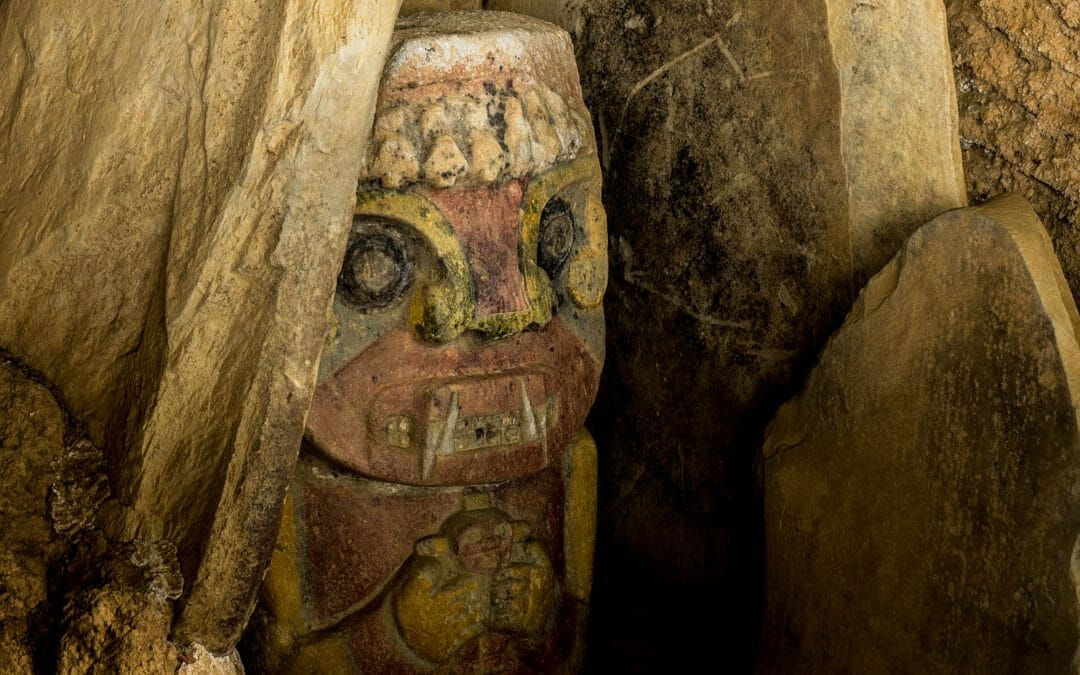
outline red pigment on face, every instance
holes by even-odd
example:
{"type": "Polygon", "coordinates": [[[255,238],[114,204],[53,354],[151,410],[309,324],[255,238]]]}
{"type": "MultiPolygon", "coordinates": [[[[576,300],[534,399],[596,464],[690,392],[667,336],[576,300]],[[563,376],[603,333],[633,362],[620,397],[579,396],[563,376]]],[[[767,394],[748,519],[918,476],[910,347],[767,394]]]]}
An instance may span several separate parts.
{"type": "Polygon", "coordinates": [[[524,182],[516,181],[504,185],[483,187],[461,191],[426,189],[420,191],[436,205],[451,224],[468,260],[477,297],[477,318],[493,314],[529,311],[520,256],[521,237],[519,212],[524,194],[524,182]]]}

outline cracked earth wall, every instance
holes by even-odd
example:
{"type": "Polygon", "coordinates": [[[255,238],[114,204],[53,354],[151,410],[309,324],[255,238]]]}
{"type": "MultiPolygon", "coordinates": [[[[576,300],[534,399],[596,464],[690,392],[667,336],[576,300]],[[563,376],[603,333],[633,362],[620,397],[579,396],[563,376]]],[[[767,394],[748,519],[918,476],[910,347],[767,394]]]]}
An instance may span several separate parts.
{"type": "Polygon", "coordinates": [[[1017,192],[1031,203],[1049,231],[1074,297],[1080,290],[1080,145],[1076,141],[1080,128],[1080,55],[1080,5],[1072,0],[1042,0],[1020,3],[1007,0],[947,0],[950,40],[953,51],[959,101],[961,143],[970,197],[974,203],[1004,191],[1017,192]]]}

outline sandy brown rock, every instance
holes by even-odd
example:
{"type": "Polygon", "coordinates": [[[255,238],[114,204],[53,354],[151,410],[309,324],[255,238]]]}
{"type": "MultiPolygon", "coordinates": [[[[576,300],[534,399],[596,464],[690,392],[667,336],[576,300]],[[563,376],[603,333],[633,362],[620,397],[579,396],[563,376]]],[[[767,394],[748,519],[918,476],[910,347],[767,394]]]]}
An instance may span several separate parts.
{"type": "Polygon", "coordinates": [[[0,465],[3,469],[0,473],[0,672],[31,672],[37,634],[34,614],[46,607],[48,566],[63,552],[64,542],[54,533],[49,519],[48,498],[50,485],[57,477],[63,454],[66,428],[64,414],[51,393],[8,359],[0,358],[0,465]]]}
{"type": "Polygon", "coordinates": [[[245,670],[238,654],[235,649],[222,656],[215,655],[207,650],[201,645],[195,644],[185,651],[183,658],[184,663],[177,669],[177,675],[243,675],[245,670]]]}
{"type": "Polygon", "coordinates": [[[829,40],[840,80],[842,148],[849,192],[849,227],[856,287],[861,285],[887,262],[916,227],[944,211],[968,204],[959,144],[956,99],[944,6],[940,0],[828,0],[829,40]]]}
{"type": "Polygon", "coordinates": [[[1047,226],[1073,293],[1080,293],[1080,147],[1074,140],[1080,132],[1080,55],[1075,48],[1080,39],[1080,6],[1072,0],[1038,0],[1021,3],[1008,0],[946,0],[958,89],[963,156],[971,200],[980,201],[1005,190],[1024,195],[1047,226]]]}
{"type": "Polygon", "coordinates": [[[65,590],[55,667],[60,673],[174,673],[191,663],[206,662],[195,646],[182,652],[169,639],[173,616],[173,602],[181,593],[182,583],[173,545],[163,542],[138,541],[131,544],[118,544],[103,537],[97,532],[91,532],[82,538],[66,567],[70,576],[61,580],[65,590]]]}
{"type": "Polygon", "coordinates": [[[527,14],[550,22],[562,27],[570,33],[576,40],[584,28],[586,6],[602,4],[592,0],[488,0],[484,3],[486,9],[527,14]]]}
{"type": "Polygon", "coordinates": [[[1080,526],[1080,428],[1076,410],[1080,395],[1080,319],[1043,226],[1022,198],[1006,195],[982,207],[947,212],[918,231],[864,289],[842,328],[831,338],[802,393],[783,407],[770,427],[764,449],[768,592],[761,666],[765,672],[1065,672],[1077,645],[1077,589],[1069,575],[1080,526]]]}
{"type": "Polygon", "coordinates": [[[82,673],[169,673],[174,671],[180,662],[179,655],[167,638],[172,620],[171,604],[161,599],[151,599],[138,589],[123,587],[108,587],[83,591],[64,610],[71,615],[67,631],[62,640],[57,668],[59,672],[82,673]]]}
{"type": "Polygon", "coordinates": [[[357,177],[370,132],[376,84],[399,1],[336,0],[309,5],[232,0],[211,5],[151,4],[130,0],[91,7],[56,1],[8,0],[0,4],[0,55],[7,73],[0,84],[0,343],[59,386],[98,444],[113,450],[108,461],[116,497],[102,517],[115,539],[174,540],[189,583],[177,635],[222,651],[235,643],[252,605],[276,530],[287,472],[295,458],[314,381],[330,299],[344,250],[357,177]]]}
{"type": "Polygon", "coordinates": [[[483,0],[401,0],[400,16],[404,16],[418,12],[435,11],[462,10],[474,10],[481,9],[484,3],[483,0]]]}

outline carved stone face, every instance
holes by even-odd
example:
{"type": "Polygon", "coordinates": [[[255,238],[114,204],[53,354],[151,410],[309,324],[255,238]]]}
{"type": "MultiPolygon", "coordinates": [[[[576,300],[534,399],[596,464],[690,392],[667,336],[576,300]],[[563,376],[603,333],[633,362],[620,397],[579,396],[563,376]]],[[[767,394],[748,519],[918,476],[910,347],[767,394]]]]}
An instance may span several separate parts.
{"type": "Polygon", "coordinates": [[[600,170],[568,40],[560,32],[519,31],[503,14],[494,33],[482,15],[468,15],[448,32],[444,16],[437,32],[420,16],[398,29],[380,91],[373,142],[334,302],[332,319],[307,428],[307,438],[326,456],[353,472],[391,482],[421,485],[462,485],[492,483],[537,472],[553,461],[579,429],[595,394],[603,352],[603,316],[600,304],[606,284],[606,222],[600,199],[600,170]]]}

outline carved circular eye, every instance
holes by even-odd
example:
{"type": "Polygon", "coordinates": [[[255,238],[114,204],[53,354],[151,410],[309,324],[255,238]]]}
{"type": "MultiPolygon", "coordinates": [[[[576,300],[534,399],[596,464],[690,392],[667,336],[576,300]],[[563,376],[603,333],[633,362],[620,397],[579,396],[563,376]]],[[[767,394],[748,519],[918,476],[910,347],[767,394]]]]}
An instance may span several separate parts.
{"type": "Polygon", "coordinates": [[[573,247],[575,236],[575,228],[571,209],[562,199],[552,199],[544,208],[541,217],[538,246],[538,263],[553,280],[561,267],[568,257],[573,247]]]}
{"type": "Polygon", "coordinates": [[[413,270],[408,243],[397,231],[382,224],[370,224],[353,230],[338,282],[340,291],[346,303],[362,311],[387,307],[399,301],[412,282],[413,270]]]}

